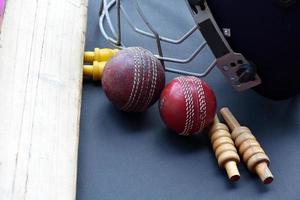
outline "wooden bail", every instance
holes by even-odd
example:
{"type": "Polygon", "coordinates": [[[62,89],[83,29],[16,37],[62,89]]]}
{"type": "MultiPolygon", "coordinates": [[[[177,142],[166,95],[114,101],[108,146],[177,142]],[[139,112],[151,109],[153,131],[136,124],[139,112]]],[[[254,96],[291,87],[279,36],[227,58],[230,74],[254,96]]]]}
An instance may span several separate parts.
{"type": "Polygon", "coordinates": [[[214,121],[209,133],[210,138],[218,163],[221,168],[225,168],[229,178],[231,181],[235,181],[239,180],[240,176],[240,174],[237,167],[237,163],[239,163],[240,159],[239,157],[228,129],[226,125],[220,122],[217,116],[217,114],[214,119],[214,121]]]}
{"type": "Polygon", "coordinates": [[[236,146],[239,150],[240,155],[243,157],[243,161],[246,163],[249,170],[256,173],[260,178],[263,183],[268,184],[273,181],[273,176],[269,168],[270,161],[268,157],[258,142],[255,137],[251,132],[250,129],[244,126],[240,126],[239,122],[235,118],[228,108],[221,108],[220,112],[226,122],[232,131],[231,135],[234,141],[236,146]]]}

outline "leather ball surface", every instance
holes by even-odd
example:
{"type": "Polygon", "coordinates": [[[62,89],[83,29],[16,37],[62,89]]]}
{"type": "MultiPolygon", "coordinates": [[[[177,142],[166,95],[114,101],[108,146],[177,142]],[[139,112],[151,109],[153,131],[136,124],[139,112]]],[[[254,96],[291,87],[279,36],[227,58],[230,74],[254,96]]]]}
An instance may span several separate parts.
{"type": "Polygon", "coordinates": [[[215,114],[217,105],[216,100],[214,93],[210,87],[202,80],[198,78],[191,76],[182,76],[176,78],[166,85],[160,97],[159,106],[160,115],[166,126],[181,135],[190,135],[195,133],[199,133],[213,121],[215,114]]]}
{"type": "Polygon", "coordinates": [[[164,69],[159,60],[148,50],[138,47],[130,47],[120,51],[108,61],[103,72],[102,83],[102,87],[109,100],[117,107],[121,110],[129,112],[141,112],[145,110],[158,100],[160,94],[165,84],[165,76],[164,69]]]}

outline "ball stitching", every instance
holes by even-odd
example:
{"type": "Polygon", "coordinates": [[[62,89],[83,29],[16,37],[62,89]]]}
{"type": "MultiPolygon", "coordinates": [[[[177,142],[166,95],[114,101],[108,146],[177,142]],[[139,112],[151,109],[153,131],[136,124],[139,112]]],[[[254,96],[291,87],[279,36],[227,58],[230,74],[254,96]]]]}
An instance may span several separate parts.
{"type": "Polygon", "coordinates": [[[136,100],[133,102],[132,103],[131,110],[136,110],[138,111],[139,104],[141,104],[141,97],[144,87],[145,77],[145,73],[147,66],[145,66],[145,61],[143,56],[141,52],[143,52],[138,48],[136,48],[136,54],[138,55],[140,66],[139,64],[139,69],[140,69],[139,73],[141,77],[141,83],[137,89],[136,90],[137,95],[138,95],[136,100]]]}
{"type": "Polygon", "coordinates": [[[197,132],[200,132],[206,125],[207,108],[206,104],[205,95],[202,83],[202,80],[199,79],[195,77],[193,77],[193,80],[196,85],[198,96],[199,103],[200,119],[200,126],[197,132]]]}
{"type": "Polygon", "coordinates": [[[131,91],[130,96],[127,102],[121,109],[121,110],[128,111],[128,109],[129,109],[131,105],[133,100],[134,100],[136,91],[136,88],[139,82],[138,77],[138,69],[137,56],[134,50],[134,48],[128,48],[129,51],[133,54],[134,66],[134,70],[133,83],[131,91]]]}
{"type": "Polygon", "coordinates": [[[152,54],[151,55],[148,51],[147,53],[148,55],[151,59],[151,63],[150,67],[152,70],[151,83],[150,87],[149,96],[147,99],[145,106],[148,106],[151,102],[153,99],[153,98],[155,91],[157,79],[157,73],[158,73],[156,60],[155,59],[152,54]]]}
{"type": "Polygon", "coordinates": [[[184,78],[180,77],[176,78],[179,82],[182,88],[184,95],[186,111],[186,115],[185,124],[184,130],[180,133],[178,134],[183,135],[188,135],[190,130],[193,128],[194,107],[191,90],[188,86],[188,84],[184,78]]]}

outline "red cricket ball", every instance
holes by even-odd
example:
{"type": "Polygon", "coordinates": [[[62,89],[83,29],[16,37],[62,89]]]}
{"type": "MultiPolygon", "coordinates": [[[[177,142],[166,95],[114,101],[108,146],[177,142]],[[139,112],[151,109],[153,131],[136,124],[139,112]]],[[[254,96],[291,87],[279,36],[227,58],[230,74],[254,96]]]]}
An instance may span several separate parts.
{"type": "Polygon", "coordinates": [[[176,78],[169,83],[168,83],[161,94],[159,104],[160,115],[165,124],[171,129],[177,133],[181,135],[189,135],[200,132],[212,122],[214,118],[216,110],[216,99],[214,93],[210,87],[202,80],[198,78],[191,76],[182,76],[176,78]]]}
{"type": "Polygon", "coordinates": [[[129,112],[142,112],[158,100],[160,94],[165,84],[165,75],[163,66],[157,58],[148,50],[138,47],[131,47],[120,51],[108,61],[103,72],[102,83],[103,90],[110,101],[121,110],[129,112]]]}

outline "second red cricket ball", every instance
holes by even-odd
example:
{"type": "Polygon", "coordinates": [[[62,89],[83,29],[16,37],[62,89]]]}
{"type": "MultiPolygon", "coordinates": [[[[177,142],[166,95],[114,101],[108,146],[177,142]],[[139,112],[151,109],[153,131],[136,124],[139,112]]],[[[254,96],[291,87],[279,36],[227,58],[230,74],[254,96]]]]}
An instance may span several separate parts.
{"type": "Polygon", "coordinates": [[[198,78],[191,76],[182,76],[176,78],[167,85],[164,89],[161,95],[159,105],[160,114],[162,119],[169,128],[181,135],[189,135],[200,132],[212,122],[215,115],[216,109],[216,99],[214,93],[210,87],[202,80],[198,78]]]}

